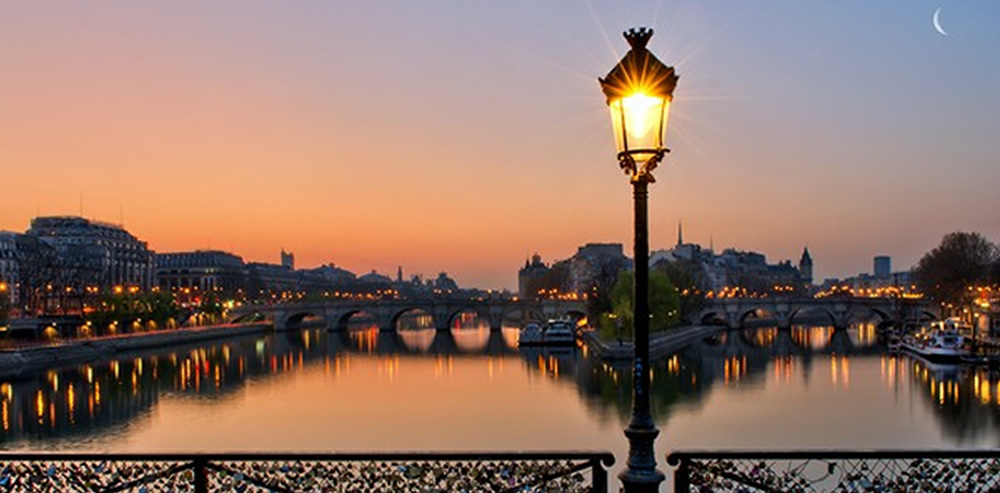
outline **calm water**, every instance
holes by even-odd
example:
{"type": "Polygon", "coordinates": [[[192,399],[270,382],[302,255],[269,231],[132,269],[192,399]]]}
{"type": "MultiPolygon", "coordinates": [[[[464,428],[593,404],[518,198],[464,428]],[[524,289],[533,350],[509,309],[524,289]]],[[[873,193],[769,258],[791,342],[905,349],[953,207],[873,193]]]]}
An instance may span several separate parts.
{"type": "MultiPolygon", "coordinates": [[[[517,351],[515,329],[472,328],[441,332],[425,329],[383,334],[371,329],[332,334],[316,329],[136,354],[103,363],[58,369],[0,384],[0,441],[6,450],[169,451],[561,450],[572,449],[610,449],[623,464],[627,445],[622,433],[630,407],[628,364],[606,365],[582,349],[517,351]]],[[[932,366],[909,358],[885,355],[870,324],[837,333],[828,327],[798,327],[786,332],[771,328],[725,333],[657,362],[652,379],[654,412],[661,434],[657,444],[661,469],[665,452],[675,448],[965,448],[1000,446],[1000,378],[981,369],[932,366]]]]}

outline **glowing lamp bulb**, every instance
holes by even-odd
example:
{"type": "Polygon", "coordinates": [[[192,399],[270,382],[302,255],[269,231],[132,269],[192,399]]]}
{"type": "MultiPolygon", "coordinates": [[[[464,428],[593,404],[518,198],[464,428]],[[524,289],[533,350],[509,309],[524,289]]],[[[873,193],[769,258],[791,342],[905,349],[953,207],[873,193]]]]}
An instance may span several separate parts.
{"type": "Polygon", "coordinates": [[[637,161],[643,161],[651,156],[659,149],[663,148],[663,134],[666,126],[669,113],[670,99],[652,96],[644,93],[636,93],[621,99],[611,101],[609,107],[618,153],[627,152],[632,154],[637,161]]]}

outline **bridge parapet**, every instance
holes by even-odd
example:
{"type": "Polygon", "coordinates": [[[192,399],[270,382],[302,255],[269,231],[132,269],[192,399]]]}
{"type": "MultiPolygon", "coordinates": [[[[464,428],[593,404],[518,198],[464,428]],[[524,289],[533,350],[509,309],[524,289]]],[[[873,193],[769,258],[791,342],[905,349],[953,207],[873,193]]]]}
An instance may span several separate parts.
{"type": "Polygon", "coordinates": [[[697,315],[697,322],[706,323],[723,321],[729,328],[736,329],[742,328],[747,319],[753,317],[764,317],[773,319],[780,328],[790,327],[796,319],[808,314],[827,316],[835,327],[847,327],[852,321],[877,316],[885,322],[896,322],[901,321],[939,318],[939,308],[929,301],[904,299],[860,297],[842,298],[769,297],[765,298],[722,298],[708,301],[697,315]]]}
{"type": "Polygon", "coordinates": [[[456,316],[461,313],[474,313],[489,322],[491,329],[499,330],[505,318],[510,314],[519,313],[526,319],[560,318],[573,314],[586,314],[586,305],[584,301],[551,300],[515,300],[432,298],[425,299],[332,300],[321,302],[287,303],[268,305],[247,305],[230,310],[230,319],[235,319],[253,314],[257,314],[271,321],[276,330],[287,330],[297,327],[306,316],[322,317],[328,330],[345,330],[350,317],[360,312],[372,316],[381,330],[395,330],[400,315],[417,310],[432,316],[434,327],[440,330],[448,329],[456,316]]]}

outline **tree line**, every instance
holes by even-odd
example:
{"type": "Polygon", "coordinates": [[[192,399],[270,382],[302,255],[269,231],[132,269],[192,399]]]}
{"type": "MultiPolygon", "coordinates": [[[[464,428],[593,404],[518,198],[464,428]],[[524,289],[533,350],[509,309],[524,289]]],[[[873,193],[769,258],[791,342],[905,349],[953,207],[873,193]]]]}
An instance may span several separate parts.
{"type": "Polygon", "coordinates": [[[914,272],[920,290],[934,300],[942,303],[959,304],[967,300],[970,287],[979,287],[994,286],[1000,283],[1000,247],[979,233],[958,231],[945,235],[940,244],[920,259],[914,272]]]}

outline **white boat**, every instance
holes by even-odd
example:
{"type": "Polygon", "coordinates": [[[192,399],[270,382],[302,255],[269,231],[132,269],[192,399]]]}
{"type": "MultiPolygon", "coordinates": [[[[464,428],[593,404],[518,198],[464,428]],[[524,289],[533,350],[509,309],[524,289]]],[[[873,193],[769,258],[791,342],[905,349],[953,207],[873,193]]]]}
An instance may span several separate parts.
{"type": "Polygon", "coordinates": [[[543,333],[543,343],[547,345],[573,345],[576,341],[576,336],[573,322],[566,320],[550,320],[547,324],[543,333]]]}
{"type": "Polygon", "coordinates": [[[518,342],[519,346],[530,346],[534,345],[539,346],[563,346],[575,344],[576,338],[573,322],[564,320],[551,320],[543,327],[536,323],[527,323],[520,331],[518,342]]]}
{"type": "Polygon", "coordinates": [[[528,323],[520,329],[518,340],[518,346],[540,345],[542,342],[542,329],[540,325],[536,323],[528,323]]]}
{"type": "Polygon", "coordinates": [[[931,362],[946,363],[959,363],[971,355],[965,344],[965,338],[961,330],[966,327],[956,319],[948,319],[943,321],[932,322],[929,328],[925,327],[918,333],[906,336],[901,343],[903,348],[931,362]]]}

